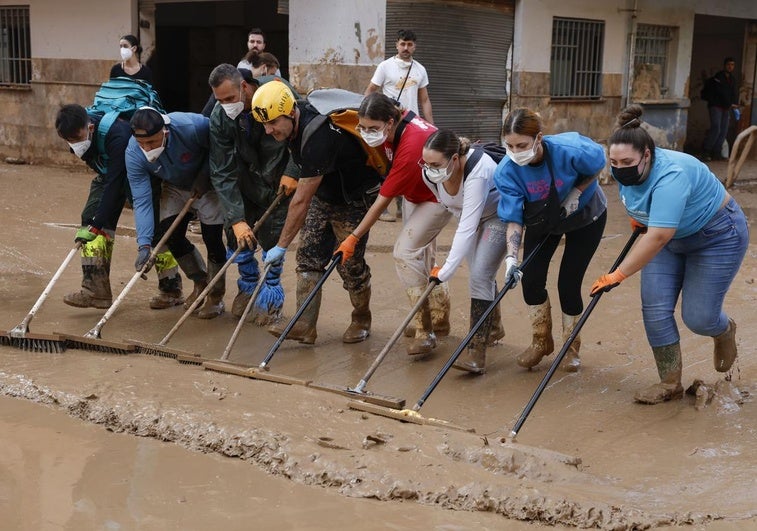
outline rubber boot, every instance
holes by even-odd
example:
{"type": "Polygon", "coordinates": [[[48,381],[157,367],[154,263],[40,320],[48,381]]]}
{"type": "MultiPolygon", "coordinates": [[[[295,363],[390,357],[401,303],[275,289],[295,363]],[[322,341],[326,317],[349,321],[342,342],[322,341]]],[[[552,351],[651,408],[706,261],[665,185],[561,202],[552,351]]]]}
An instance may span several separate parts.
{"type": "MultiPolygon", "coordinates": [[[[494,309],[472,338],[466,350],[461,354],[453,365],[454,368],[470,372],[474,374],[483,374],[485,371],[485,361],[488,338],[490,337],[490,330],[494,313],[494,309]]],[[[488,308],[492,301],[488,301],[479,299],[471,299],[470,308],[470,324],[471,328],[475,325],[488,308]]]]}
{"type": "Polygon", "coordinates": [[[371,320],[370,302],[371,294],[371,287],[369,285],[360,291],[351,291],[349,294],[353,309],[351,317],[351,323],[344,333],[342,339],[343,343],[357,343],[366,340],[370,334],[371,320]]]}
{"type": "Polygon", "coordinates": [[[178,270],[179,264],[169,251],[165,251],[157,254],[155,264],[155,269],[158,275],[159,281],[159,294],[151,298],[150,303],[150,309],[164,309],[183,304],[184,300],[182,289],[182,281],[178,270]]]}
{"type": "MultiPolygon", "coordinates": [[[[213,286],[209,292],[202,306],[196,316],[201,319],[213,319],[223,314],[225,310],[223,298],[225,294],[225,272],[213,286]]],[[[220,270],[224,264],[219,264],[208,260],[208,276],[212,279],[220,270]]]]}
{"type": "MultiPolygon", "coordinates": [[[[407,350],[408,355],[428,355],[436,346],[436,336],[433,329],[430,302],[428,298],[415,315],[415,334],[413,339],[408,343],[407,350]]],[[[421,287],[407,288],[407,293],[410,299],[411,305],[415,306],[425,289],[421,287]]]]}
{"type": "Polygon", "coordinates": [[[488,346],[492,346],[496,344],[496,342],[505,337],[505,331],[502,323],[500,305],[497,304],[491,314],[491,323],[488,336],[487,343],[488,346]]]}
{"type": "MultiPolygon", "coordinates": [[[[577,372],[581,364],[579,353],[581,342],[580,335],[577,335],[565,355],[561,364],[561,368],[567,372],[577,372]]],[[[572,316],[562,313],[562,340],[563,344],[568,340],[581,316],[582,315],[572,316]]]]}
{"type": "MultiPolygon", "coordinates": [[[[433,331],[438,337],[448,336],[450,332],[450,310],[449,287],[447,281],[437,285],[432,291],[428,298],[432,321],[433,331]]],[[[403,336],[411,338],[416,336],[416,326],[411,324],[406,327],[403,336]]]]}
{"type": "MultiPolygon", "coordinates": [[[[316,328],[321,302],[321,290],[318,290],[313,298],[297,321],[287,335],[286,339],[299,341],[304,344],[313,344],[317,337],[317,332],[316,328]]],[[[302,272],[297,275],[296,299],[298,310],[304,302],[304,301],[313,290],[323,274],[316,272],[302,272]]],[[[288,323],[286,322],[280,322],[273,325],[268,328],[269,333],[277,337],[280,337],[288,323]]]]}
{"type": "Polygon", "coordinates": [[[187,309],[192,305],[200,294],[207,286],[209,280],[206,266],[198,249],[194,247],[192,252],[188,253],[181,257],[177,258],[178,265],[184,273],[194,284],[192,293],[184,300],[184,308],[187,309]]]}
{"type": "Polygon", "coordinates": [[[682,363],[680,343],[675,343],[670,345],[659,347],[653,347],[652,349],[661,382],[650,386],[637,392],[634,397],[636,402],[646,404],[656,404],[674,399],[680,399],[683,395],[683,388],[681,383],[682,369],[682,363]]]}
{"type": "Polygon", "coordinates": [[[728,327],[724,333],[714,337],[714,366],[716,371],[721,372],[728,372],[731,368],[737,356],[737,347],[735,338],[736,324],[734,320],[729,318],[728,323],[728,327]]]}
{"type": "Polygon", "coordinates": [[[63,302],[71,306],[82,308],[87,308],[91,307],[101,309],[108,309],[112,302],[112,294],[109,277],[110,267],[113,245],[113,239],[107,240],[103,235],[98,235],[95,239],[83,245],[81,249],[82,277],[81,290],[64,295],[63,302]]]}
{"type": "Polygon", "coordinates": [[[529,305],[529,317],[532,327],[532,343],[526,350],[517,357],[517,364],[523,367],[528,368],[536,366],[544,356],[551,354],[554,350],[554,345],[552,333],[552,329],[551,306],[548,298],[544,303],[537,305],[529,305]]]}

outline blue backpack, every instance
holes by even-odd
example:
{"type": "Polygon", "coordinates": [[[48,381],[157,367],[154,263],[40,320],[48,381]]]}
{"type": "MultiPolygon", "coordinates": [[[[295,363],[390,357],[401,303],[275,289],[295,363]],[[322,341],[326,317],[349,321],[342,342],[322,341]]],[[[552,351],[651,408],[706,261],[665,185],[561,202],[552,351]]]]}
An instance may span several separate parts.
{"type": "Polygon", "coordinates": [[[127,120],[131,118],[135,111],[144,106],[151,106],[161,113],[165,112],[159,96],[151,84],[145,81],[126,77],[118,77],[110,79],[101,85],[94,98],[93,104],[85,109],[90,116],[101,118],[95,136],[96,146],[100,155],[98,162],[98,171],[105,172],[107,168],[107,156],[105,152],[105,139],[108,132],[115,121],[120,118],[127,120]]]}

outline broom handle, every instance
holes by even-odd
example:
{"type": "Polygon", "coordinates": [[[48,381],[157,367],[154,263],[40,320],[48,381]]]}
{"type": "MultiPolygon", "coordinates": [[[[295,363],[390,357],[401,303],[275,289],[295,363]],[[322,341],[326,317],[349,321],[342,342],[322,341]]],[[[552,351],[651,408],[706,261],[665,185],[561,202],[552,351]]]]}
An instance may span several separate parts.
{"type": "MultiPolygon", "coordinates": [[[[479,319],[471,329],[426,390],[413,407],[413,411],[419,411],[425,402],[450,369],[460,355],[486,320],[505,294],[517,284],[517,280],[512,276],[508,281],[479,319]]],[[[548,239],[549,235],[548,233],[527,256],[520,265],[520,269],[525,268],[539,251],[548,239]]]]}
{"type": "Polygon", "coordinates": [[[265,278],[273,264],[267,264],[263,270],[259,278],[258,284],[254,290],[242,314],[224,351],[219,361],[226,361],[229,357],[232,349],[237,339],[242,327],[256,300],[265,282],[265,278]]]}
{"type": "MultiPolygon", "coordinates": [[[[510,437],[516,437],[524,423],[569,349],[604,292],[602,291],[592,297],[592,299],[574,327],[571,333],[524,409],[518,420],[510,433],[510,437]]],[[[615,271],[630,250],[636,240],[641,233],[641,229],[636,229],[631,236],[610,270],[610,274],[615,271]]]]}
{"type": "MultiPolygon", "coordinates": [[[[168,342],[184,323],[203,301],[213,287],[224,274],[244,248],[238,245],[234,252],[218,272],[208,283],[204,290],[198,296],[173,327],[169,331],[158,344],[160,346],[165,346],[168,342]]],[[[277,195],[271,204],[252,227],[253,234],[257,231],[262,224],[270,215],[273,210],[280,204],[281,200],[285,197],[285,193],[281,190],[277,195]]]]}
{"type": "Polygon", "coordinates": [[[318,281],[313,289],[308,295],[270,349],[265,359],[260,363],[259,368],[267,371],[267,366],[286,337],[317,293],[321,288],[329,276],[340,262],[343,254],[339,252],[332,257],[332,261],[322,276],[318,281]]]}
{"type": "Polygon", "coordinates": [[[430,282],[410,312],[396,330],[382,350],[376,358],[359,383],[352,391],[359,393],[363,393],[368,381],[373,375],[379,366],[383,361],[404,331],[407,326],[426,301],[432,291],[437,284],[434,282],[430,282]]]}
{"type": "Polygon", "coordinates": [[[135,273],[115,300],[108,309],[100,320],[85,336],[89,338],[99,338],[101,330],[116,311],[129,292],[139,279],[149,271],[153,264],[160,250],[181,222],[192,206],[198,198],[194,195],[186,201],[184,206],[152,251],[147,261],[140,270],[135,273]]]}
{"type": "Polygon", "coordinates": [[[78,241],[75,245],[69,252],[66,257],[57,270],[27,315],[18,327],[28,331],[28,326],[49,295],[52,289],[68,266],[75,255],[82,248],[82,242],[78,241]]]}

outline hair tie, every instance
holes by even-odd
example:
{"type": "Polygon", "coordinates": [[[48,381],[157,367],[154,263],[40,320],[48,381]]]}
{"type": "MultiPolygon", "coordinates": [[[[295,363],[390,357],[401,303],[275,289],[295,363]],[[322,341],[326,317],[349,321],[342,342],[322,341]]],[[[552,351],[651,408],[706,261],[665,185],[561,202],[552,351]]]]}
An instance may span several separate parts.
{"type": "Polygon", "coordinates": [[[635,117],[634,118],[630,120],[621,126],[621,128],[624,128],[630,125],[634,122],[636,121],[640,122],[639,118],[635,117]]]}

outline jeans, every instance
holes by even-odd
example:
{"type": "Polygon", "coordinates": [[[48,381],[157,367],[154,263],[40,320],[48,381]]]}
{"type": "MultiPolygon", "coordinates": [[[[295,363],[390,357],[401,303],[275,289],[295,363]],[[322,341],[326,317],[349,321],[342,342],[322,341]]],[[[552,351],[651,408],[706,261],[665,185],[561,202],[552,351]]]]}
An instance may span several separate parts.
{"type": "Polygon", "coordinates": [[[496,293],[496,273],[505,257],[507,249],[506,240],[506,232],[507,224],[499,219],[495,214],[490,218],[482,221],[476,234],[476,243],[469,255],[468,260],[470,270],[469,277],[470,298],[490,301],[494,300],[496,293]]]}
{"type": "Polygon", "coordinates": [[[674,311],[680,293],[682,301],[681,307],[684,324],[695,334],[706,336],[715,336],[725,332],[728,326],[728,318],[722,308],[725,295],[733,280],[745,255],[749,239],[748,226],[743,212],[735,200],[731,199],[700,231],[688,237],[672,240],[643,268],[641,279],[641,293],[643,320],[650,346],[657,347],[678,343],[680,338],[674,315],[674,311]]]}
{"type": "Polygon", "coordinates": [[[727,134],[729,123],[729,117],[730,109],[725,109],[720,107],[712,106],[708,108],[710,121],[710,127],[707,132],[703,145],[703,151],[709,154],[719,157],[721,154],[722,146],[727,134]]]}

